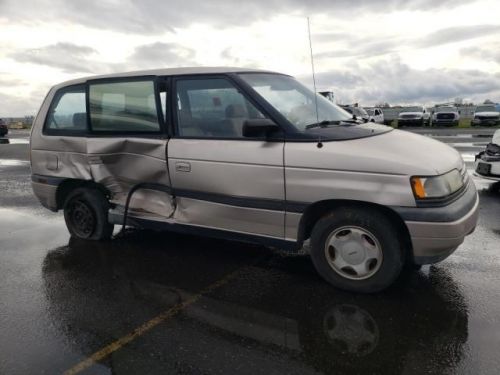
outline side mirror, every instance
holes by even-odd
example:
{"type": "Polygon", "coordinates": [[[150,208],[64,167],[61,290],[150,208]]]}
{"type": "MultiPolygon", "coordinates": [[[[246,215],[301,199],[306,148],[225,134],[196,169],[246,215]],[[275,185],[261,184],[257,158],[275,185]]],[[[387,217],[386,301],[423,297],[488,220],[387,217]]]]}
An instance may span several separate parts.
{"type": "Polygon", "coordinates": [[[242,131],[243,136],[252,138],[257,137],[268,136],[269,133],[280,130],[280,127],[270,119],[248,119],[244,121],[242,131]]]}
{"type": "Polygon", "coordinates": [[[461,114],[461,111],[459,109],[458,114],[461,114]]]}

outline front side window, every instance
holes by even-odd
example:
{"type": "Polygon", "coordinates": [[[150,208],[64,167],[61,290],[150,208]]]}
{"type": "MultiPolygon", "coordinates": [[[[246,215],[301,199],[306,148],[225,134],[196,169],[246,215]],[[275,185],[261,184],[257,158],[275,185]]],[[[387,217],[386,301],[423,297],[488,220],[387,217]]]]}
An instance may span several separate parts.
{"type": "Polygon", "coordinates": [[[90,118],[92,131],[97,132],[121,132],[144,133],[156,133],[160,131],[156,101],[155,86],[153,81],[134,81],[132,82],[98,83],[89,85],[90,118]]]}
{"type": "Polygon", "coordinates": [[[85,86],[76,86],[78,87],[64,89],[58,93],[57,93],[49,110],[46,122],[46,129],[53,133],[61,133],[82,132],[86,130],[87,124],[85,94],[85,86]]]}
{"type": "Polygon", "coordinates": [[[208,78],[206,79],[180,79],[176,82],[178,134],[183,137],[216,138],[241,138],[244,122],[249,119],[261,119],[266,117],[247,100],[231,82],[223,78],[208,78]]]}
{"type": "Polygon", "coordinates": [[[342,121],[348,121],[352,120],[352,116],[344,110],[320,95],[316,94],[291,77],[277,74],[262,73],[249,73],[240,75],[244,80],[286,118],[297,130],[302,131],[313,127],[319,123],[338,124],[342,121]]]}

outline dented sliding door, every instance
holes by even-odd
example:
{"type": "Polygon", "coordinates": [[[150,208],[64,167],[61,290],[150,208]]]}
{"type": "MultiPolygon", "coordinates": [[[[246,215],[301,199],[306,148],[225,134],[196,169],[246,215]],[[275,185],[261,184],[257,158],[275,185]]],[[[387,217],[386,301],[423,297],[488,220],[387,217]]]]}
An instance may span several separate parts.
{"type": "MultiPolygon", "coordinates": [[[[164,132],[166,85],[154,78],[145,77],[136,79],[117,79],[104,81],[88,82],[88,102],[90,126],[90,135],[87,139],[87,154],[90,171],[94,181],[106,187],[112,193],[111,202],[119,206],[124,206],[127,195],[131,188],[138,183],[152,183],[169,186],[166,158],[167,139],[164,132]]],[[[172,210],[170,196],[164,192],[149,190],[138,190],[133,196],[130,207],[130,215],[152,218],[169,216],[172,210]]]]}

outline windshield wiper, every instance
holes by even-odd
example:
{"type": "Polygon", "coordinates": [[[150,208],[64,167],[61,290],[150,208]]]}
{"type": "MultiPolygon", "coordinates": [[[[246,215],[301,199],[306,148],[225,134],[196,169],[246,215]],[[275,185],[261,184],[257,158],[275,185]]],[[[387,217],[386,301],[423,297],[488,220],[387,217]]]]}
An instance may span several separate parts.
{"type": "Polygon", "coordinates": [[[349,119],[345,120],[325,120],[317,123],[313,123],[306,126],[305,129],[319,128],[323,128],[327,127],[331,125],[358,125],[359,123],[357,120],[353,119],[349,119]]]}
{"type": "Polygon", "coordinates": [[[308,129],[320,127],[326,127],[330,125],[336,125],[340,124],[340,121],[337,120],[333,121],[329,120],[325,120],[317,123],[313,123],[308,125],[306,125],[305,129],[308,129]]]}

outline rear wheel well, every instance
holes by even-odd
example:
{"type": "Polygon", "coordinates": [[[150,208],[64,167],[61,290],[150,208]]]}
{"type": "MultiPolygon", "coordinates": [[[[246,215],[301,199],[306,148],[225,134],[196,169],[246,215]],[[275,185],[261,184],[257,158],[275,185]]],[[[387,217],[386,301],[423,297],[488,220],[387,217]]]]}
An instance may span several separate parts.
{"type": "Polygon", "coordinates": [[[77,179],[67,179],[60,183],[56,192],[56,197],[57,209],[62,209],[66,200],[68,196],[74,189],[83,187],[96,189],[100,191],[104,194],[108,200],[110,196],[110,191],[103,186],[92,181],[77,179]]]}
{"type": "Polygon", "coordinates": [[[340,200],[328,200],[314,203],[307,207],[302,216],[299,224],[298,237],[299,244],[310,238],[313,229],[318,220],[329,213],[338,209],[347,207],[366,208],[374,209],[384,214],[391,222],[395,227],[402,243],[405,253],[405,260],[412,262],[413,258],[411,239],[408,229],[402,218],[393,210],[385,206],[373,203],[360,201],[340,200]]]}

